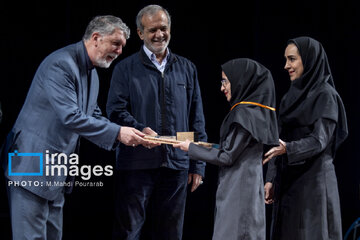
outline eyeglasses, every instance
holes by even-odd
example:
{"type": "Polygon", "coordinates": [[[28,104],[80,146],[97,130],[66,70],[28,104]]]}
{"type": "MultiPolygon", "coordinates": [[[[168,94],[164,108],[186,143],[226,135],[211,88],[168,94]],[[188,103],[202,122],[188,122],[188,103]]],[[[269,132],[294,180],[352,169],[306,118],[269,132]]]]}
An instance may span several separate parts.
{"type": "Polygon", "coordinates": [[[226,79],[222,79],[221,81],[221,85],[224,87],[229,84],[229,81],[226,79]]]}

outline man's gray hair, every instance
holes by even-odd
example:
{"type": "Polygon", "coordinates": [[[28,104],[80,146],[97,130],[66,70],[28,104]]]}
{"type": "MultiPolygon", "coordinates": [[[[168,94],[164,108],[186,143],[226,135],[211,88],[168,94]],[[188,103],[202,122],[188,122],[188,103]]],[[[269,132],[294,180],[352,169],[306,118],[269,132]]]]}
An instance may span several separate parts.
{"type": "Polygon", "coordinates": [[[113,34],[116,29],[120,29],[125,35],[125,39],[129,39],[130,35],[130,30],[128,26],[119,18],[111,15],[106,15],[102,16],[97,16],[91,20],[87,27],[83,37],[83,40],[89,40],[94,32],[97,32],[102,35],[109,35],[113,34]]]}
{"type": "Polygon", "coordinates": [[[163,11],[166,15],[168,20],[168,24],[170,28],[171,26],[171,18],[167,10],[164,8],[158,5],[148,5],[139,11],[138,15],[137,13],[136,22],[137,28],[142,32],[144,31],[144,27],[141,20],[144,15],[148,15],[152,16],[156,14],[159,11],[163,11]]]}

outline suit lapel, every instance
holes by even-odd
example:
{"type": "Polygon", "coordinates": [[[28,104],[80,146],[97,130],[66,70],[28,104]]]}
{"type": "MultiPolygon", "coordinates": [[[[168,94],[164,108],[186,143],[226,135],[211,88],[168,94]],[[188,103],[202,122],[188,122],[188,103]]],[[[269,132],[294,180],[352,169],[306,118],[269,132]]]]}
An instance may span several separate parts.
{"type": "Polygon", "coordinates": [[[85,52],[86,50],[83,42],[81,41],[77,43],[77,47],[76,49],[78,58],[77,60],[79,69],[80,77],[79,82],[80,80],[80,86],[78,100],[79,108],[84,112],[86,112],[88,99],[88,77],[86,61],[86,57],[85,52]]]}
{"type": "Polygon", "coordinates": [[[97,100],[98,94],[99,85],[99,81],[97,72],[95,68],[94,67],[91,71],[91,79],[90,86],[89,97],[88,99],[86,113],[92,114],[93,113],[89,111],[92,111],[91,107],[94,106],[97,100]]]}
{"type": "Polygon", "coordinates": [[[86,61],[88,57],[86,54],[86,50],[83,42],[78,42],[77,49],[79,58],[78,58],[80,77],[80,82],[81,88],[79,92],[80,96],[79,97],[79,106],[85,114],[92,115],[92,111],[93,111],[92,107],[96,104],[98,95],[99,83],[98,75],[95,67],[94,68],[88,72],[86,61]]]}
{"type": "Polygon", "coordinates": [[[83,112],[86,112],[88,99],[88,79],[87,72],[86,68],[82,69],[81,70],[81,85],[82,91],[81,89],[82,96],[80,98],[82,101],[80,106],[83,112]]]}

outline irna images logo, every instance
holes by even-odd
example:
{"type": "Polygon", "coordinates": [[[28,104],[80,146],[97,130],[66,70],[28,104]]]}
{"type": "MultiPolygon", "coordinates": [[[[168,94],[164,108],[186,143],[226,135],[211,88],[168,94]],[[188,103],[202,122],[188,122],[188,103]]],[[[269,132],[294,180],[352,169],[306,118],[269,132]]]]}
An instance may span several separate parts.
{"type": "Polygon", "coordinates": [[[9,161],[8,166],[8,172],[9,176],[70,176],[80,176],[84,180],[89,180],[93,176],[99,176],[103,175],[108,176],[113,176],[113,165],[108,165],[104,166],[98,165],[93,166],[89,165],[85,165],[79,166],[79,157],[77,154],[73,153],[68,156],[64,153],[51,153],[46,149],[45,154],[41,153],[19,153],[16,149],[14,152],[8,154],[9,161]],[[25,163],[22,161],[28,161],[25,163]],[[44,159],[45,161],[45,166],[44,163],[44,159]]]}
{"type": "Polygon", "coordinates": [[[43,176],[43,153],[19,153],[16,149],[13,153],[9,153],[8,156],[8,172],[9,176],[43,176]],[[13,172],[13,165],[16,166],[20,166],[19,161],[37,161],[31,165],[35,167],[32,168],[34,169],[21,169],[21,167],[20,167],[15,171],[17,172],[13,172]]]}

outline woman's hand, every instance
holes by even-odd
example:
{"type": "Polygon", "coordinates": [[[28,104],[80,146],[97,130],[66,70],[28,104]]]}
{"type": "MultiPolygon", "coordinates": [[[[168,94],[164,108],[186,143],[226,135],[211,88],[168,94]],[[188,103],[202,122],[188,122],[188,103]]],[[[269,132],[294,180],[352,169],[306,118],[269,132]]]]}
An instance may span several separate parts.
{"type": "Polygon", "coordinates": [[[270,182],[266,182],[266,183],[264,187],[265,199],[265,203],[268,204],[272,204],[274,201],[274,193],[273,184],[270,182]]]}
{"type": "Polygon", "coordinates": [[[281,155],[286,153],[286,143],[280,139],[279,140],[280,145],[276,147],[271,148],[264,156],[266,158],[263,160],[263,164],[264,164],[271,160],[273,157],[281,155]]]}
{"type": "Polygon", "coordinates": [[[191,142],[192,141],[187,140],[183,142],[181,142],[178,144],[173,144],[174,149],[175,148],[179,148],[184,151],[188,152],[189,146],[191,142]]]}

